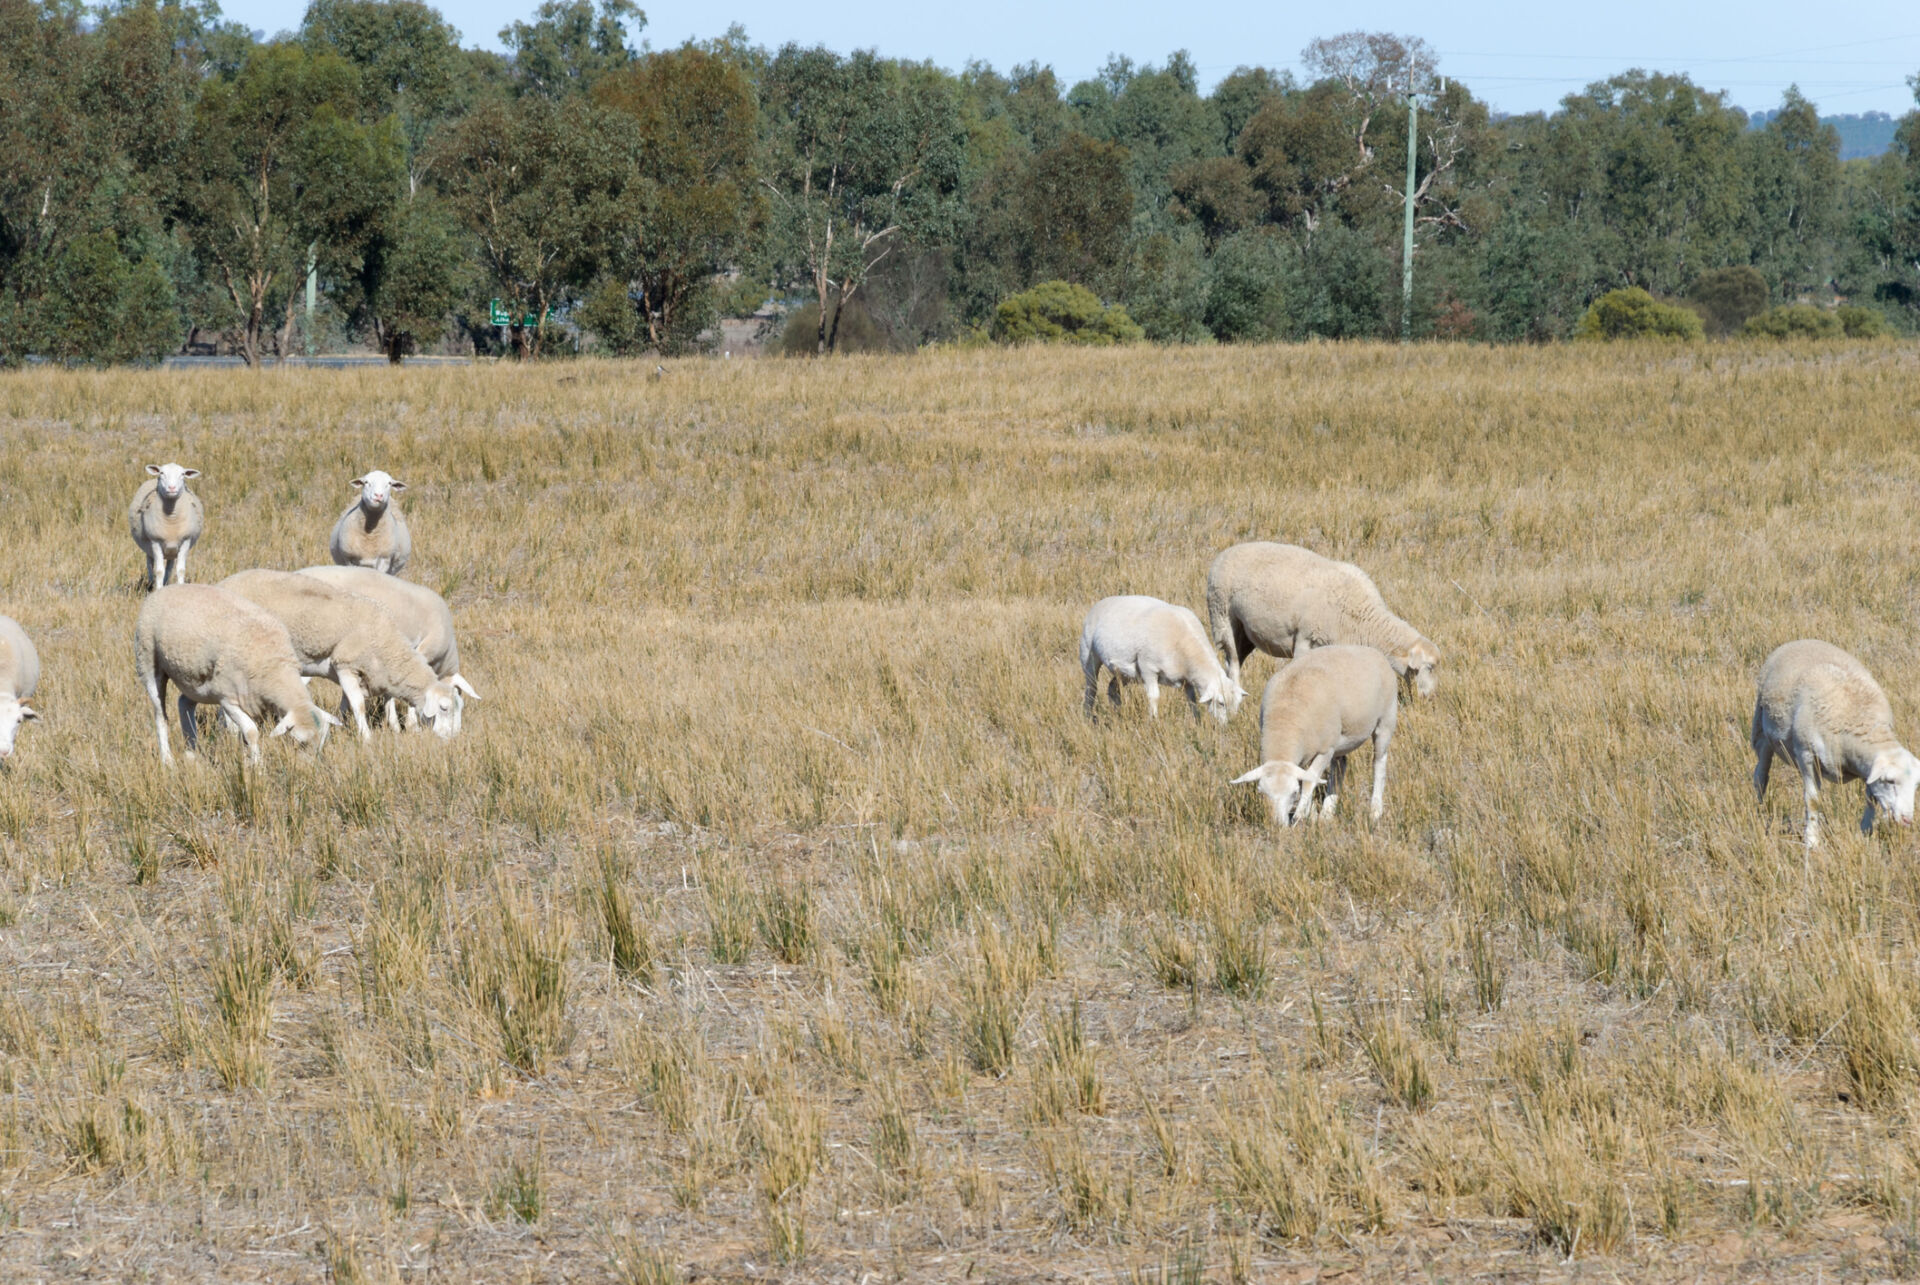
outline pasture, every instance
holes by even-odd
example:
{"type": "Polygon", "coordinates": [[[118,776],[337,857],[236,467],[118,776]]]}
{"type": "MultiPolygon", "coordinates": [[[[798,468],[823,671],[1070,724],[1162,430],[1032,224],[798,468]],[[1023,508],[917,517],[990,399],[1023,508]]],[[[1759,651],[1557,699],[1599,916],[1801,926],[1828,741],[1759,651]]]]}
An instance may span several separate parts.
{"type": "Polygon", "coordinates": [[[1784,769],[1756,808],[1747,738],[1756,668],[1778,642],[1816,635],[1851,649],[1879,676],[1910,746],[1920,739],[1920,351],[1892,343],[1812,347],[1302,347],[937,353],[912,358],[300,372],[17,373],[0,377],[0,605],[33,635],[45,673],[0,799],[0,1276],[112,1280],[1303,1280],[1321,1274],[1549,1279],[1910,1276],[1920,1269],[1920,850],[1910,829],[1859,837],[1860,786],[1828,787],[1824,846],[1799,846],[1799,783],[1784,769]],[[197,466],[208,519],[192,578],[325,561],[328,529],[369,467],[405,480],[415,578],[448,596],[475,702],[456,739],[334,736],[317,757],[274,741],[256,770],[217,732],[203,761],[163,770],[130,652],[141,565],[123,516],[146,463],[197,466]],[[1241,539],[1286,539],[1359,564],[1443,653],[1435,696],[1403,705],[1379,824],[1352,792],[1333,822],[1279,832],[1241,773],[1258,764],[1259,657],[1232,723],[1190,717],[1178,693],[1086,718],[1075,651],[1085,608],[1108,593],[1150,593],[1200,610],[1211,556],[1241,539]]]}

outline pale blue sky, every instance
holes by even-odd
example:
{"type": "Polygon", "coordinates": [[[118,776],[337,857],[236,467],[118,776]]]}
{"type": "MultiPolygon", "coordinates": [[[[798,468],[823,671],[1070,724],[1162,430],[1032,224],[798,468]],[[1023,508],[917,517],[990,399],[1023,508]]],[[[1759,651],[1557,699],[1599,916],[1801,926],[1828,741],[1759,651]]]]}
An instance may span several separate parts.
{"type": "MultiPolygon", "coordinates": [[[[640,0],[649,18],[641,37],[657,48],[715,35],[739,21],[754,41],[775,47],[790,40],[836,48],[876,48],[886,56],[930,60],[954,70],[975,57],[1002,69],[1031,59],[1051,66],[1067,85],[1093,73],[1114,52],[1156,64],[1174,49],[1188,49],[1208,86],[1242,63],[1295,68],[1301,48],[1312,38],[1354,29],[1387,30],[1424,37],[1441,53],[1440,72],[1463,80],[1483,99],[1508,112],[1549,109],[1565,94],[1628,67],[1686,72],[1707,88],[1728,90],[1731,101],[1752,111],[1777,105],[1785,86],[1794,82],[1827,113],[1884,110],[1897,115],[1915,106],[1905,78],[1920,71],[1920,5],[1883,0],[1836,0],[1812,6],[1775,0],[1744,3],[1631,0],[1578,4],[1414,3],[1404,0],[1325,6],[1277,3],[1059,3],[977,0],[937,8],[910,1],[845,0],[821,7],[788,0],[640,0]]],[[[440,6],[468,44],[496,48],[501,27],[532,12],[539,0],[485,0],[440,6]]],[[[222,0],[226,15],[269,33],[298,25],[305,0],[222,0]]]]}

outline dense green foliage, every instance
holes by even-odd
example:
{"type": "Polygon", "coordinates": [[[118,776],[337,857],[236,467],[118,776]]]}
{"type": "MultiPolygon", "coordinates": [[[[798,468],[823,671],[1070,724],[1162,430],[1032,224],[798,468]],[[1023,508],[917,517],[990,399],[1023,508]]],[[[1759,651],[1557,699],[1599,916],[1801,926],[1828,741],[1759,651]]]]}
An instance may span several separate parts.
{"type": "Polygon", "coordinates": [[[1144,332],[1120,305],[1106,305],[1087,288],[1058,280],[1041,283],[1004,301],[997,307],[994,334],[1007,342],[1065,342],[1099,346],[1135,341],[1144,338],[1144,332]]]}
{"type": "Polygon", "coordinates": [[[637,45],[645,15],[627,0],[549,0],[501,33],[506,55],[464,49],[442,14],[418,0],[313,0],[298,32],[262,44],[202,1],[117,0],[93,11],[61,0],[0,0],[0,360],[140,361],[192,344],[255,360],[350,341],[400,356],[451,344],[528,356],[598,350],[684,352],[712,343],[716,320],[777,299],[789,314],[783,350],[839,351],[857,318],[861,344],[903,348],[971,332],[1010,333],[1002,305],[1053,282],[1078,288],[1161,343],[1367,337],[1399,332],[1409,73],[1426,86],[1416,123],[1414,337],[1542,341],[1642,327],[1678,334],[1696,313],[1708,334],[1920,329],[1920,112],[1907,115],[1885,155],[1842,163],[1838,135],[1797,91],[1756,120],[1682,77],[1632,70],[1567,97],[1556,112],[1498,119],[1417,40],[1360,32],[1314,42],[1302,55],[1303,75],[1242,67],[1206,92],[1184,53],[1154,67],[1115,57],[1095,78],[1068,87],[1045,67],[944,69],[813,47],[757,48],[742,33],[662,52],[637,45]]]}
{"type": "MultiPolygon", "coordinates": [[[[1689,309],[1661,303],[1639,286],[1608,291],[1593,303],[1575,327],[1574,336],[1580,339],[1605,340],[1651,338],[1687,340],[1702,338],[1704,331],[1701,317],[1689,309]]],[[[1806,311],[1825,317],[1821,310],[1805,306],[1806,311]]]]}

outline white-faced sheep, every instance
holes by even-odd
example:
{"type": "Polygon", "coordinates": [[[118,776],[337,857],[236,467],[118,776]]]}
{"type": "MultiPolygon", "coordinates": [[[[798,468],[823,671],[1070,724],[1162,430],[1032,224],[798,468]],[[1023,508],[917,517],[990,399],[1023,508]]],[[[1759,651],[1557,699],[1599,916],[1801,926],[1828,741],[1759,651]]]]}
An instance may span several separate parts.
{"type": "Polygon", "coordinates": [[[1101,667],[1111,672],[1108,694],[1113,707],[1119,708],[1122,681],[1137,681],[1145,687],[1150,714],[1157,718],[1160,683],[1182,687],[1195,711],[1206,707],[1224,724],[1238,708],[1245,692],[1226,675],[1196,616],[1191,610],[1144,595],[1106,597],[1091,608],[1084,622],[1079,655],[1085,678],[1085,709],[1093,712],[1101,667]]]}
{"type": "Polygon", "coordinates": [[[1378,820],[1383,811],[1387,753],[1397,722],[1399,686],[1395,671],[1385,654],[1368,646],[1332,645],[1298,656],[1271,677],[1261,704],[1261,765],[1234,780],[1234,784],[1254,782],[1269,800],[1276,820],[1286,826],[1306,819],[1311,814],[1314,789],[1324,783],[1326,790],[1321,816],[1332,815],[1345,777],[1348,754],[1369,741],[1373,744],[1373,782],[1369,815],[1378,820]]]}
{"type": "Polygon", "coordinates": [[[1360,644],[1379,649],[1421,695],[1431,695],[1439,652],[1434,643],[1388,609],[1372,580],[1356,565],[1328,559],[1299,546],[1255,541],[1230,547],[1215,558],[1208,573],[1207,600],[1212,640],[1224,653],[1228,675],[1239,682],[1241,664],[1255,649],[1279,657],[1296,657],[1313,648],[1336,644],[1360,644]]]}
{"type": "MultiPolygon", "coordinates": [[[[463,698],[455,707],[452,726],[455,733],[462,727],[464,699],[480,700],[479,693],[461,676],[459,653],[450,609],[444,599],[431,588],[359,567],[319,566],[303,568],[300,574],[316,577],[337,587],[373,600],[384,608],[438,677],[450,683],[463,698]]],[[[409,726],[414,717],[409,710],[409,726]]],[[[389,705],[390,718],[394,707],[389,705]]]]}
{"type": "Polygon", "coordinates": [[[399,576],[409,560],[411,549],[410,533],[394,498],[407,487],[381,470],[373,470],[351,483],[360,492],[354,503],[344,512],[334,526],[330,541],[330,556],[336,565],[370,568],[393,576],[399,576]]]}
{"type": "Polygon", "coordinates": [[[339,719],[313,705],[303,682],[287,628],[263,609],[216,586],[172,585],[156,590],[144,603],[135,627],[136,672],[150,699],[163,762],[172,765],[165,714],[166,687],[170,680],[179,688],[178,712],[189,758],[198,746],[193,706],[211,703],[241,733],[250,759],[259,760],[259,723],[271,723],[271,736],[288,735],[301,746],[315,740],[323,746],[329,726],[340,726],[339,719]]]}
{"type": "Polygon", "coordinates": [[[204,510],[199,497],[185,487],[188,479],[199,477],[199,471],[173,463],[145,466],[150,479],[139,486],[128,510],[130,534],[148,563],[148,589],[157,589],[168,582],[185,583],[188,553],[204,530],[204,510]]]}
{"type": "Polygon", "coordinates": [[[364,709],[369,696],[407,702],[443,740],[451,736],[459,695],[451,684],[438,678],[389,614],[371,599],[346,591],[315,577],[274,570],[241,571],[218,585],[266,610],[287,627],[302,674],[330,678],[343,689],[343,718],[350,712],[362,740],[370,736],[364,709]]]}
{"type": "Polygon", "coordinates": [[[1815,640],[1799,640],[1779,646],[1762,665],[1750,737],[1757,762],[1752,776],[1757,796],[1763,801],[1775,755],[1796,767],[1802,777],[1806,809],[1804,838],[1809,848],[1818,844],[1819,824],[1815,808],[1821,780],[1837,783],[1858,779],[1864,782],[1868,801],[1859,826],[1870,835],[1877,811],[1903,825],[1912,823],[1916,784],[1920,782],[1920,761],[1900,744],[1893,731],[1891,707],[1883,691],[1862,663],[1837,646],[1815,640]]]}
{"type": "Polygon", "coordinates": [[[37,652],[21,626],[10,617],[0,616],[0,759],[9,758],[14,750],[17,732],[22,722],[39,720],[39,713],[26,703],[36,690],[40,669],[37,652]]]}

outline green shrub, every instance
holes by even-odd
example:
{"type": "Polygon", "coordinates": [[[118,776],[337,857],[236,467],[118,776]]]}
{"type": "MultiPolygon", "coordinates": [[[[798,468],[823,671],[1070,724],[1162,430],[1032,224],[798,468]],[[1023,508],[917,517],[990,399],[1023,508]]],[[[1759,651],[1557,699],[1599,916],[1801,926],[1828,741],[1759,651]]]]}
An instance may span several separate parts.
{"type": "MultiPolygon", "coordinates": [[[[833,351],[841,353],[886,352],[890,347],[862,301],[856,298],[847,302],[840,310],[838,330],[834,336],[833,351]]],[[[789,314],[781,330],[775,350],[781,356],[808,357],[816,355],[818,348],[820,308],[817,302],[808,302],[789,314]]]]}
{"type": "Polygon", "coordinates": [[[1105,305],[1088,289],[1062,281],[1050,281],[1010,297],[997,306],[995,337],[1010,343],[1033,341],[1103,345],[1140,341],[1145,333],[1121,305],[1105,305]]]}
{"type": "Polygon", "coordinates": [[[1704,328],[1700,315],[1689,309],[1657,302],[1645,289],[1632,287],[1611,291],[1594,301],[1574,329],[1574,337],[1581,339],[1602,339],[1667,338],[1690,340],[1703,338],[1704,328]]]}
{"type": "Polygon", "coordinates": [[[1833,338],[1843,334],[1843,322],[1833,312],[1808,304],[1794,304],[1774,307],[1749,319],[1742,328],[1742,335],[1781,339],[1798,338],[1833,338]]]}
{"type": "Polygon", "coordinates": [[[1835,315],[1840,322],[1846,337],[1858,339],[1883,337],[1890,332],[1885,316],[1878,310],[1870,307],[1854,305],[1845,305],[1836,309],[1835,315]]]}
{"type": "Polygon", "coordinates": [[[1770,290],[1764,277],[1750,265],[1738,265],[1701,274],[1688,290],[1688,301],[1703,317],[1710,332],[1718,338],[1737,332],[1748,318],[1767,309],[1770,290]]]}

